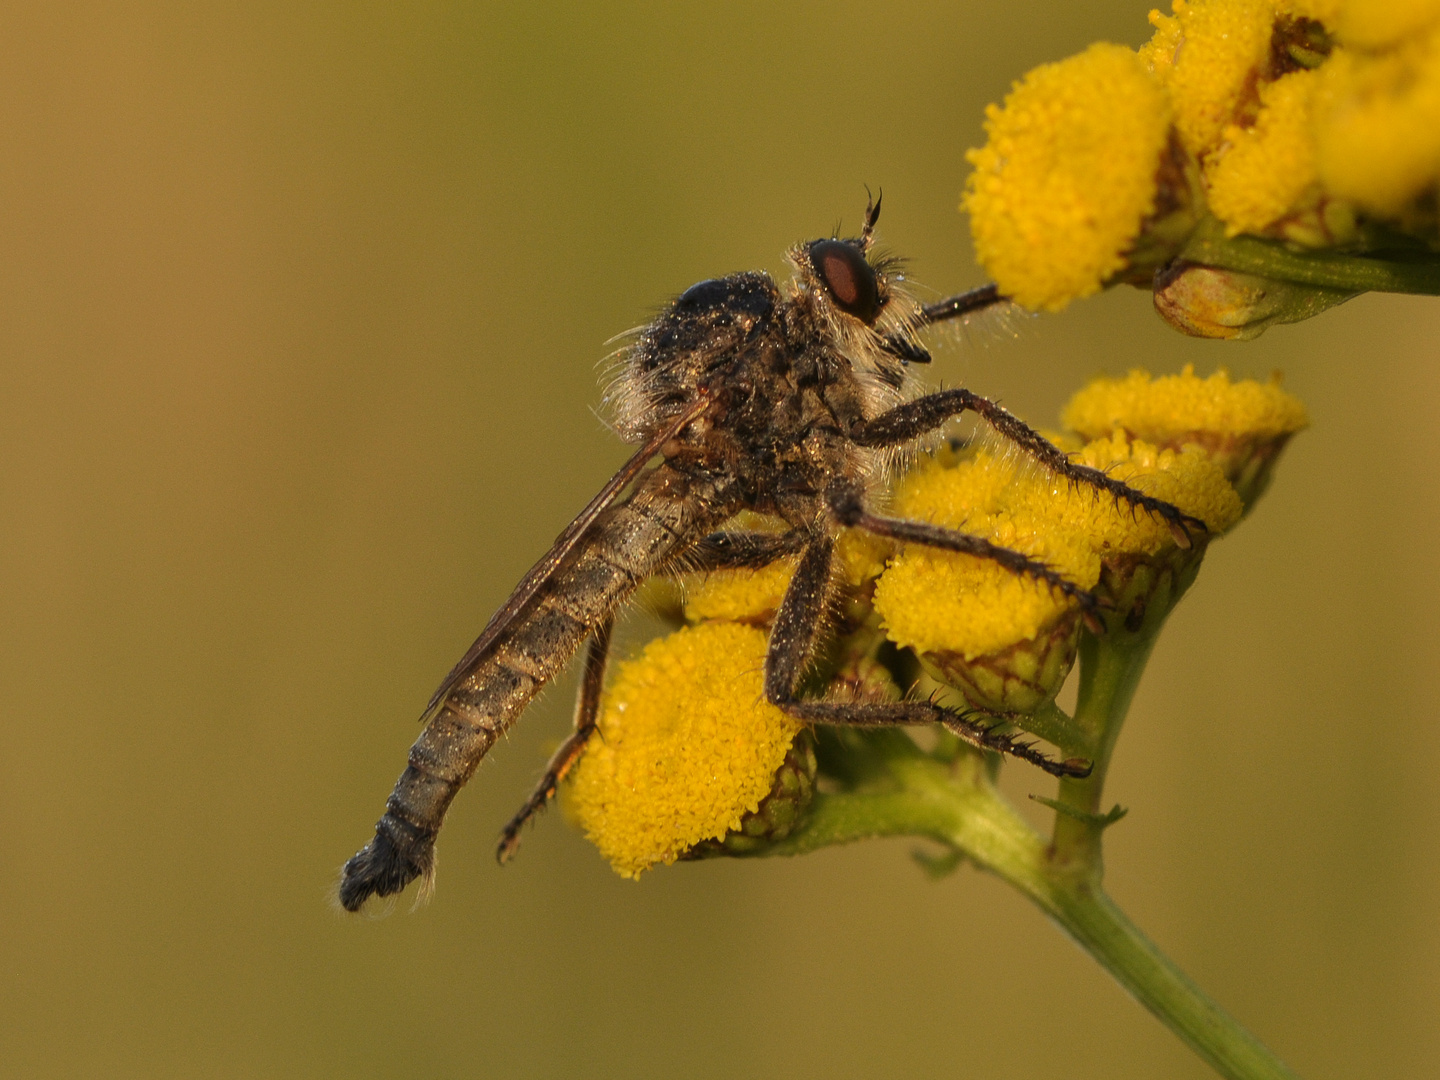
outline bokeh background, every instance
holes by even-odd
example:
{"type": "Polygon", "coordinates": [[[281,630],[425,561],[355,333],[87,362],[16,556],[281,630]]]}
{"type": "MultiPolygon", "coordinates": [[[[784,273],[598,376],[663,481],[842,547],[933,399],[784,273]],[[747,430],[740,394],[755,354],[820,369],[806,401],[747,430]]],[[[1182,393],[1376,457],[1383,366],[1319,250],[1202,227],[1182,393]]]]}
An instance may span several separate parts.
{"type": "MultiPolygon", "coordinates": [[[[680,866],[623,882],[554,814],[503,873],[491,859],[494,837],[568,724],[572,679],[552,689],[492,757],[450,815],[435,902],[379,920],[341,917],[327,901],[338,865],[366,839],[414,736],[417,708],[526,568],[627,454],[592,411],[605,342],[695,280],[743,268],[781,269],[784,246],[858,221],[867,183],[886,192],[882,236],[938,292],[981,281],[956,204],[984,107],[1028,67],[1103,38],[1137,44],[1147,36],[1143,0],[725,5],[173,0],[0,2],[0,875],[0,1075],[22,1077],[767,1077],[771,1076],[1204,1077],[1208,1070],[1015,893],[970,869],[931,884],[897,841],[827,851],[801,860],[680,866]]],[[[1041,424],[1088,375],[1139,365],[1264,376],[1277,367],[1314,412],[1255,516],[1220,545],[1162,641],[1117,756],[1110,793],[1133,811],[1109,836],[1108,884],[1120,902],[1198,981],[1307,1077],[1428,1077],[1440,1055],[1440,472],[1440,300],[1370,296],[1247,345],[1187,341],[1158,322],[1144,293],[1118,289],[996,342],[941,347],[934,378],[981,388],[1041,424]]],[[[1016,798],[1050,789],[1041,774],[1011,765],[1005,782],[1016,798]]]]}

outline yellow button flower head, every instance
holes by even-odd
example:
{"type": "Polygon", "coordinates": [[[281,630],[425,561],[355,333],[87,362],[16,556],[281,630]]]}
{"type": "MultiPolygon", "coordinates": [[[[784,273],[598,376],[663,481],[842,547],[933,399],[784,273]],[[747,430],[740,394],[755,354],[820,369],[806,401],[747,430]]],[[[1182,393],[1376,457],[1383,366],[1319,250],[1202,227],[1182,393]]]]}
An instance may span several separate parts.
{"type": "Polygon", "coordinates": [[[702,840],[681,857],[690,860],[721,856],[741,856],[757,852],[790,835],[803,821],[814,794],[818,766],[813,733],[803,729],[797,736],[773,777],[770,789],[754,811],[745,813],[738,826],[718,839],[702,840]]]}
{"type": "Polygon", "coordinates": [[[1015,85],[1002,107],[989,106],[986,116],[987,145],[966,155],[975,170],[968,181],[963,206],[970,213],[977,256],[1004,292],[1029,309],[1059,310],[1074,299],[1092,294],[1126,266],[1125,254],[1156,205],[1157,171],[1168,140],[1170,113],[1163,90],[1132,50],[1099,42],[1075,57],[1036,68],[1015,85]]]}
{"type": "Polygon", "coordinates": [[[1212,456],[1193,443],[1180,449],[1161,448],[1117,430],[1113,436],[1090,443],[1076,455],[1076,460],[1110,473],[1208,523],[1209,535],[1185,551],[1174,545],[1165,526],[1150,515],[1096,515],[1091,536],[1102,547],[1102,579],[1096,591],[1117,614],[1108,617],[1111,633],[1117,630],[1116,622],[1132,633],[1162,620],[1197,576],[1208,542],[1234,525],[1243,515],[1242,501],[1212,456]]]}
{"type": "MultiPolygon", "coordinates": [[[[730,570],[690,573],[682,576],[681,581],[684,591],[684,614],[689,621],[720,620],[767,624],[772,621],[799,558],[795,555],[757,569],[730,570]]],[[[777,534],[784,532],[787,526],[779,518],[744,511],[725,525],[725,531],[744,531],[777,534]]]]}
{"type": "Polygon", "coordinates": [[[655,864],[672,863],[701,841],[721,838],[761,805],[802,726],[764,700],[762,684],[767,635],[759,629],[731,623],[706,623],[651,642],[637,659],[622,665],[606,693],[597,731],[575,771],[568,793],[568,809],[619,874],[633,878],[655,864]]]}
{"type": "Polygon", "coordinates": [[[1324,22],[1343,43],[1364,49],[1376,49],[1392,46],[1433,26],[1440,21],[1440,0],[1305,0],[1295,4],[1300,13],[1324,22]]]}
{"type": "MultiPolygon", "coordinates": [[[[1074,611],[1074,604],[1048,586],[1004,570],[990,560],[912,545],[905,548],[883,575],[876,587],[875,604],[891,641],[922,654],[957,654],[968,661],[1031,640],[1074,611]]],[[[1081,587],[1092,587],[1099,578],[1099,560],[1083,540],[1055,528],[1048,501],[1049,478],[1010,454],[981,451],[951,467],[938,459],[921,466],[901,481],[891,508],[899,516],[957,528],[1037,558],[1081,587]]]]}
{"type": "Polygon", "coordinates": [[[1233,381],[1224,369],[1202,380],[1188,364],[1179,375],[1154,378],[1139,369],[1120,379],[1099,378],[1076,394],[1062,413],[1065,427],[1091,438],[1120,430],[1154,445],[1174,449],[1193,445],[1203,449],[1237,490],[1248,509],[1263,491],[1275,461],[1290,437],[1308,425],[1308,415],[1301,401],[1281,388],[1277,377],[1266,384],[1251,380],[1233,381]]]}
{"type": "Polygon", "coordinates": [[[1315,135],[1318,174],[1326,190],[1380,216],[1401,216],[1419,196],[1440,181],[1440,29],[1433,29],[1383,54],[1364,54],[1338,48],[1320,70],[1315,105],[1315,135]]]}
{"type": "MultiPolygon", "coordinates": [[[[1207,160],[1205,172],[1208,201],[1215,215],[1225,222],[1228,235],[1263,232],[1318,196],[1318,180],[1311,129],[1311,104],[1320,74],[1300,69],[1260,88],[1260,111],[1253,125],[1246,127],[1233,124],[1225,128],[1220,148],[1207,160]]],[[[1309,236],[1286,236],[1301,241],[1309,236]]]]}
{"type": "MultiPolygon", "coordinates": [[[[876,587],[875,604],[891,641],[915,651],[936,677],[961,690],[974,706],[995,711],[1030,712],[1054,696],[1073,662],[1080,625],[1079,605],[1048,586],[1005,570],[990,560],[909,546],[895,559],[876,587]]],[[[1133,514],[1087,488],[1078,488],[1008,454],[997,456],[983,449],[952,467],[936,460],[904,479],[895,497],[897,513],[961,529],[1039,559],[1077,585],[1092,589],[1100,583],[1103,568],[1113,560],[1143,558],[1176,551],[1170,527],[1146,514],[1133,514]]],[[[1218,468],[1198,446],[1183,451],[1163,450],[1121,435],[1096,441],[1076,452],[1076,461],[1103,469],[1207,522],[1215,533],[1229,527],[1241,515],[1240,501],[1218,468]]]]}
{"type": "Polygon", "coordinates": [[[1168,89],[1175,112],[1175,123],[1185,146],[1198,159],[1218,146],[1227,127],[1234,122],[1247,94],[1253,94],[1257,75],[1268,63],[1277,5],[1271,0],[1173,0],[1171,17],[1152,10],[1150,19],[1156,30],[1153,40],[1139,51],[1141,56],[1168,89]]]}
{"type": "MultiPolygon", "coordinates": [[[[1073,460],[1108,472],[1140,490],[1172,504],[1206,523],[1212,537],[1223,533],[1239,521],[1243,511],[1241,501],[1212,455],[1203,447],[1191,443],[1178,449],[1158,446],[1117,429],[1112,435],[1094,440],[1076,453],[1073,460]]],[[[1112,501],[1087,492],[1073,492],[1064,504],[1064,522],[1085,537],[1105,564],[1117,557],[1149,557],[1177,551],[1170,526],[1155,516],[1115,507],[1112,501]]]]}

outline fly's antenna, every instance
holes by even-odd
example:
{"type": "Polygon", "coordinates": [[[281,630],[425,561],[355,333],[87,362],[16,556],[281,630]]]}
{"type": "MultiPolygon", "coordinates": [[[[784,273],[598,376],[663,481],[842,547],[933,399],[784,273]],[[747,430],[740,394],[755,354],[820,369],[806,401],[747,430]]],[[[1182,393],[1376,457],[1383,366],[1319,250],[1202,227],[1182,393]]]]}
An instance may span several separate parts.
{"type": "Polygon", "coordinates": [[[868,251],[871,244],[874,227],[880,215],[881,205],[883,198],[883,188],[879,191],[879,196],[872,197],[867,185],[867,204],[864,223],[860,239],[862,250],[868,251]]]}

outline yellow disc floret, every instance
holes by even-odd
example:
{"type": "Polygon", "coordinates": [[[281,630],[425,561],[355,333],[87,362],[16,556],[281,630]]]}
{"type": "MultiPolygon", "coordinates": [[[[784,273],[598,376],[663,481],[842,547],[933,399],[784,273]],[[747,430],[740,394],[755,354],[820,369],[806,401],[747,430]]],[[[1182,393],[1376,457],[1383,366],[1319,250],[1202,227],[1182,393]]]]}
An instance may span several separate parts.
{"type": "Polygon", "coordinates": [[[1324,0],[1319,13],[1312,16],[1325,22],[1345,44],[1368,49],[1388,47],[1440,23],[1440,0],[1324,0]]]}
{"type": "Polygon", "coordinates": [[[1319,175],[1325,190],[1382,216],[1397,216],[1440,180],[1440,30],[1433,30],[1385,54],[1364,54],[1338,48],[1317,73],[1320,77],[1315,104],[1316,161],[1319,175]]]}
{"type": "Polygon", "coordinates": [[[1157,31],[1153,40],[1139,52],[1169,92],[1175,113],[1175,124],[1187,149],[1199,159],[1219,145],[1226,127],[1235,121],[1246,95],[1254,92],[1256,79],[1269,57],[1277,4],[1269,0],[1173,0],[1171,17],[1152,11],[1150,18],[1157,31]]]}
{"type": "Polygon", "coordinates": [[[1157,168],[1168,138],[1170,114],[1163,90],[1134,52],[1116,44],[1098,43],[1075,57],[1036,68],[1015,85],[1002,107],[989,106],[986,117],[987,146],[966,154],[974,170],[967,184],[963,207],[970,213],[977,256],[1005,293],[1030,309],[1059,310],[1072,300],[1095,292],[1126,265],[1125,254],[1155,205],[1157,168]]]}
{"type": "Polygon", "coordinates": [[[1211,436],[1271,437],[1292,434],[1308,425],[1308,416],[1302,403],[1273,380],[1265,384],[1251,380],[1233,381],[1223,369],[1203,380],[1195,375],[1193,366],[1187,365],[1179,375],[1152,378],[1149,373],[1138,369],[1121,379],[1098,378],[1074,395],[1061,414],[1065,427],[1093,440],[1118,429],[1160,446],[1178,446],[1188,442],[1207,442],[1211,436]]]}
{"type": "Polygon", "coordinates": [[[1275,462],[1291,436],[1309,424],[1304,405],[1280,386],[1277,376],[1267,383],[1245,380],[1233,383],[1225,370],[1200,380],[1188,365],[1180,375],[1152,379],[1147,372],[1135,371],[1123,379],[1097,379],[1073,397],[1063,414],[1066,425],[1085,435],[1120,430],[1159,446],[1172,448],[1201,447],[1234,488],[1248,510],[1266,490],[1275,462]]]}
{"type": "Polygon", "coordinates": [[[1312,98],[1319,77],[1316,71],[1300,70],[1265,85],[1260,90],[1261,109],[1252,127],[1230,126],[1225,129],[1221,148],[1206,161],[1205,173],[1211,210],[1226,224],[1228,234],[1261,233],[1315,194],[1317,179],[1314,149],[1310,128],[1312,98]]]}
{"type": "Polygon", "coordinates": [[[671,863],[700,841],[721,838],[759,806],[801,725],[764,700],[762,681],[767,636],[759,629],[731,623],[706,623],[651,642],[637,659],[621,665],[605,696],[597,731],[575,771],[569,791],[569,810],[620,875],[633,878],[653,865],[671,863]]]}

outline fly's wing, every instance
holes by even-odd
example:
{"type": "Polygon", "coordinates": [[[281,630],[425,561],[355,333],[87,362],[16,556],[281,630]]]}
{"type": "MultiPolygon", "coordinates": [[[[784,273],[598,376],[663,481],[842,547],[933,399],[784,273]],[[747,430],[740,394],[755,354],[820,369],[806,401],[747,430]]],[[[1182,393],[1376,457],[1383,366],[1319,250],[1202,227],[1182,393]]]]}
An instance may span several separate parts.
{"type": "Polygon", "coordinates": [[[477,639],[440,684],[421,715],[421,721],[430,716],[454,687],[461,681],[581,542],[587,531],[599,516],[643,470],[650,459],[669,441],[675,437],[707,407],[709,401],[702,397],[654,436],[632,456],[559,536],[553,546],[525,576],[504,604],[491,618],[477,639]]]}

